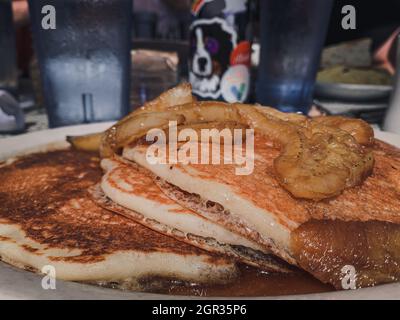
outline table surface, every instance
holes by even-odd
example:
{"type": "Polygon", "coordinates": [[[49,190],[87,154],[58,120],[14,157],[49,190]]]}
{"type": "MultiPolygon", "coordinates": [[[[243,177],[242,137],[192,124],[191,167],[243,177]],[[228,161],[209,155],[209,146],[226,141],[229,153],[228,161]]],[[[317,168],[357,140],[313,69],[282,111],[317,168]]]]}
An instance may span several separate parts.
{"type": "MultiPolygon", "coordinates": [[[[46,112],[44,108],[38,109],[37,108],[25,112],[26,131],[22,133],[26,133],[33,132],[48,129],[48,121],[46,112]]],[[[0,139],[3,138],[12,137],[17,135],[19,134],[8,134],[10,133],[5,134],[1,133],[0,135],[0,139]]]]}

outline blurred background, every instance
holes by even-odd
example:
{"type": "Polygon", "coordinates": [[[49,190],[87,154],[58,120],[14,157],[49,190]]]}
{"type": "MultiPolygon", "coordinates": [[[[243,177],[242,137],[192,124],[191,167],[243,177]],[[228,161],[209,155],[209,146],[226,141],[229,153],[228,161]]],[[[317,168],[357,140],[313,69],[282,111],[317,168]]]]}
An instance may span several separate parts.
{"type": "MultiPolygon", "coordinates": [[[[295,6],[293,0],[240,1],[236,0],[170,0],[98,1],[76,0],[70,1],[0,0],[0,129],[2,136],[63,125],[116,119],[182,81],[191,81],[194,93],[201,99],[210,99],[269,104],[283,111],[302,112],[310,115],[337,114],[362,118],[377,127],[384,128],[386,115],[390,107],[392,119],[398,114],[392,111],[400,108],[395,97],[397,90],[396,60],[398,39],[400,31],[400,0],[367,1],[359,0],[337,0],[329,1],[299,0],[295,6]],[[42,11],[45,4],[53,4],[56,10],[56,30],[43,30],[43,17],[52,12],[42,11]],[[354,22],[350,11],[343,10],[349,6],[355,9],[354,22]]],[[[387,125],[388,130],[397,131],[396,126],[387,125]]]]}

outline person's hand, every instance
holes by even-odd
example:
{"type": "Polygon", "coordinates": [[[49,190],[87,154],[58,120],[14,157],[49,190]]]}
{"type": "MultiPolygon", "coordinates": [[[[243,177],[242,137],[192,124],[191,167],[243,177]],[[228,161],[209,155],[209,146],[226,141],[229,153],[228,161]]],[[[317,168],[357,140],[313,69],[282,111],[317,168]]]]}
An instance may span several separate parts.
{"type": "Polygon", "coordinates": [[[26,0],[13,0],[12,4],[14,24],[19,27],[20,26],[26,25],[29,21],[29,12],[28,1],[26,0]]]}
{"type": "Polygon", "coordinates": [[[375,66],[382,68],[386,70],[391,74],[395,74],[395,61],[396,41],[397,37],[400,32],[400,27],[395,30],[385,42],[374,52],[373,57],[373,62],[375,66]]]}

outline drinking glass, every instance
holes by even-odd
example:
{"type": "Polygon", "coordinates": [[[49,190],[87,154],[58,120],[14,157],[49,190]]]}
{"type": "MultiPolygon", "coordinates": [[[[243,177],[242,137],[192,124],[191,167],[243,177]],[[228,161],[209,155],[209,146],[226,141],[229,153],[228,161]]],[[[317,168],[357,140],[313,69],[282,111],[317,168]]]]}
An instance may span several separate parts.
{"type": "Polygon", "coordinates": [[[260,39],[261,45],[260,60],[256,90],[256,98],[258,103],[275,107],[282,111],[307,113],[311,105],[316,75],[320,61],[320,56],[326,35],[333,0],[262,0],[261,5],[261,24],[260,39]]]}
{"type": "Polygon", "coordinates": [[[54,0],[29,0],[34,42],[39,64],[43,87],[44,99],[48,114],[50,127],[118,119],[125,115],[129,110],[131,28],[132,16],[132,0],[70,0],[66,1],[54,0]],[[42,21],[50,11],[45,5],[55,7],[55,29],[43,28],[42,21]]]}

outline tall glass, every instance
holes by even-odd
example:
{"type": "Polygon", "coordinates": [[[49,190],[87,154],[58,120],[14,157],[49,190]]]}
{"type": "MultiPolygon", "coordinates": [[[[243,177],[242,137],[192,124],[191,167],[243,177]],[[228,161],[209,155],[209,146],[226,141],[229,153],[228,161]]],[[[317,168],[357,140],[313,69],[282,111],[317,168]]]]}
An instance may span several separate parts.
{"type": "Polygon", "coordinates": [[[316,75],[320,61],[320,56],[326,35],[333,0],[261,0],[261,29],[260,33],[261,43],[260,62],[256,87],[256,98],[258,103],[275,107],[282,111],[307,113],[311,104],[316,75]]]}
{"type": "Polygon", "coordinates": [[[70,0],[66,1],[52,0],[29,0],[33,34],[43,85],[44,99],[49,118],[49,123],[51,127],[74,124],[119,119],[129,111],[129,94],[132,0],[70,0]],[[42,27],[42,20],[49,12],[47,5],[54,6],[56,20],[55,29],[47,29],[42,27]]]}

